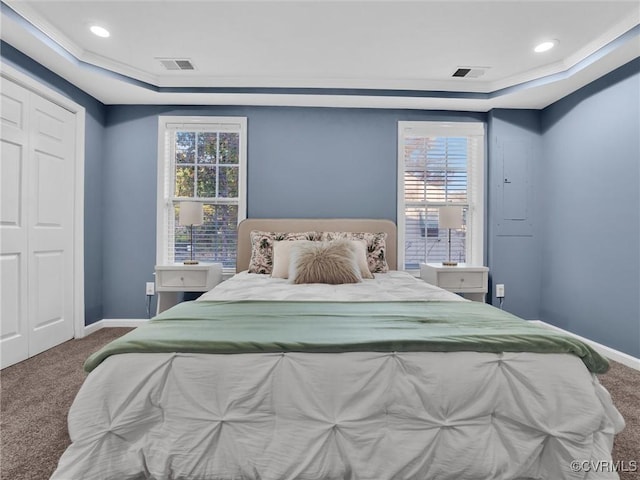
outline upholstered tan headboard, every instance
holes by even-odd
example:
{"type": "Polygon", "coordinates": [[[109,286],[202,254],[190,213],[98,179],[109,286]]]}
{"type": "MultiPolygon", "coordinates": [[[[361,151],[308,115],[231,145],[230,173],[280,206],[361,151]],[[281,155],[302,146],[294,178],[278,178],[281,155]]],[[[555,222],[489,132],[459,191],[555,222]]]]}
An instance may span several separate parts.
{"type": "Polygon", "coordinates": [[[247,270],[251,256],[250,231],[255,230],[273,232],[305,232],[309,231],[340,232],[367,232],[374,233],[387,232],[387,262],[391,270],[397,270],[397,235],[396,226],[391,220],[367,219],[252,219],[244,219],[238,226],[238,243],[236,267],[237,272],[247,270]]]}

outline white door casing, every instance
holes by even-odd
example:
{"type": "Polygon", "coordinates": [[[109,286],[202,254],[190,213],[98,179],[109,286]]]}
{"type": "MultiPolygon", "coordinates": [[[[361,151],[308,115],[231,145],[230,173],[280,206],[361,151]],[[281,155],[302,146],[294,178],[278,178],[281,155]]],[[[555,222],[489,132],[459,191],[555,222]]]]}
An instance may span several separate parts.
{"type": "Polygon", "coordinates": [[[1,166],[2,206],[0,222],[1,268],[1,296],[0,365],[4,367],[45,350],[71,338],[84,336],[84,306],[83,211],[84,109],[20,73],[3,66],[2,93],[2,157],[1,166]]]}

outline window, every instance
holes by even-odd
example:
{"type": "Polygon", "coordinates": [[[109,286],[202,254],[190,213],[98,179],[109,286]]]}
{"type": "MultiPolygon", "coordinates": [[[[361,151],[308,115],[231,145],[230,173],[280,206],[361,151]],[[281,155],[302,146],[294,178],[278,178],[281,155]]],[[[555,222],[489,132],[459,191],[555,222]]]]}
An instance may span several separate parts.
{"type": "Polygon", "coordinates": [[[462,228],[451,230],[451,260],[481,265],[483,260],[484,190],[484,127],[483,123],[399,122],[398,129],[398,266],[407,270],[418,270],[420,263],[445,261],[449,259],[449,230],[439,226],[439,207],[454,205],[462,208],[462,228]]]}
{"type": "Polygon", "coordinates": [[[160,116],[159,121],[159,132],[157,260],[158,264],[180,263],[191,257],[190,228],[185,226],[180,226],[178,220],[181,201],[196,201],[203,203],[204,225],[193,227],[194,258],[202,262],[220,262],[225,269],[235,269],[237,242],[237,223],[246,217],[246,117],[176,117],[160,116]]]}

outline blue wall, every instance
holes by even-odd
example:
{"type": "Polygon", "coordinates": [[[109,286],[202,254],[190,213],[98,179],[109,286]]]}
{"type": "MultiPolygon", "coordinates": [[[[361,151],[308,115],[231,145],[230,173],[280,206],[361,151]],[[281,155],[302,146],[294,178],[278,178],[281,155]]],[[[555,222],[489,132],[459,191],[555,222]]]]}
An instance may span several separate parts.
{"type": "Polygon", "coordinates": [[[505,283],[507,292],[505,308],[525,318],[541,319],[635,356],[640,356],[640,119],[640,60],[634,61],[542,111],[516,110],[494,110],[489,113],[433,112],[406,110],[240,107],[105,106],[3,42],[2,59],[76,101],[87,109],[85,185],[85,297],[87,325],[102,318],[141,318],[147,316],[143,283],[153,280],[156,234],[157,122],[158,115],[235,115],[248,117],[248,216],[253,217],[371,217],[395,219],[397,122],[415,120],[486,121],[488,126],[486,255],[493,283],[505,283]]]}
{"type": "Polygon", "coordinates": [[[396,185],[397,121],[402,120],[435,120],[484,121],[487,115],[479,113],[426,112],[367,109],[260,107],[178,107],[156,106],[114,106],[108,108],[105,142],[104,195],[104,318],[140,318],[146,316],[145,307],[144,283],[151,280],[155,262],[156,230],[157,132],[159,115],[199,115],[244,116],[248,117],[247,204],[248,216],[256,218],[281,217],[360,217],[396,219],[396,185]]]}
{"type": "Polygon", "coordinates": [[[487,194],[488,211],[487,224],[488,233],[487,250],[488,265],[490,269],[490,296],[494,305],[499,303],[493,296],[496,283],[505,284],[505,296],[503,308],[526,319],[539,319],[540,285],[540,241],[539,211],[536,202],[536,194],[540,181],[540,157],[541,145],[540,112],[529,110],[491,110],[488,119],[488,147],[487,194]],[[514,212],[514,204],[520,208],[514,212]]]}
{"type": "Polygon", "coordinates": [[[102,179],[103,171],[104,128],[106,112],[105,106],[70,83],[50,71],[4,42],[0,42],[0,54],[3,62],[38,80],[50,88],[80,104],[86,109],[85,126],[85,210],[84,214],[85,284],[85,323],[90,324],[103,318],[103,263],[102,259],[103,245],[102,201],[103,185],[102,179]]]}
{"type": "Polygon", "coordinates": [[[543,110],[541,116],[543,181],[540,186],[540,209],[545,213],[542,217],[540,318],[546,321],[640,358],[640,59],[637,59],[543,110]]]}

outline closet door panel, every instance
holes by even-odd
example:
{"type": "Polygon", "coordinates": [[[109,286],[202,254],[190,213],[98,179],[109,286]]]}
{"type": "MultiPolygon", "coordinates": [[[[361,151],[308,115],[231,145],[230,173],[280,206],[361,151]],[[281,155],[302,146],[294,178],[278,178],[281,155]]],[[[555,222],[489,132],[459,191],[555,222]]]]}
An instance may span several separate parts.
{"type": "Polygon", "coordinates": [[[28,131],[29,91],[3,79],[0,85],[0,115],[1,119],[0,184],[2,198],[0,209],[0,299],[0,366],[3,367],[28,358],[28,316],[27,277],[28,235],[26,198],[27,178],[30,173],[28,161],[28,131]]]}
{"type": "Polygon", "coordinates": [[[30,139],[32,172],[30,179],[29,245],[29,278],[30,316],[29,354],[34,355],[73,337],[73,229],[75,160],[74,155],[75,135],[74,116],[66,110],[39,97],[34,97],[30,113],[32,126],[30,139]]]}

